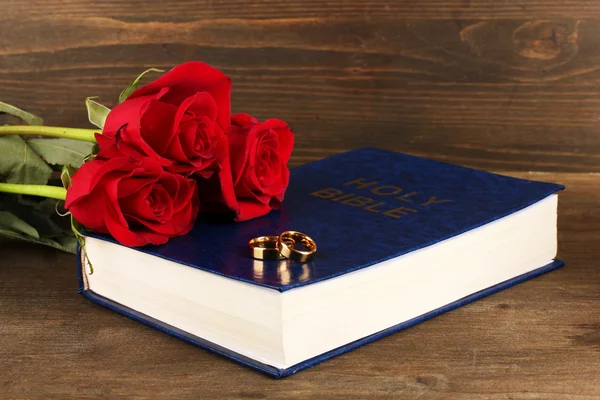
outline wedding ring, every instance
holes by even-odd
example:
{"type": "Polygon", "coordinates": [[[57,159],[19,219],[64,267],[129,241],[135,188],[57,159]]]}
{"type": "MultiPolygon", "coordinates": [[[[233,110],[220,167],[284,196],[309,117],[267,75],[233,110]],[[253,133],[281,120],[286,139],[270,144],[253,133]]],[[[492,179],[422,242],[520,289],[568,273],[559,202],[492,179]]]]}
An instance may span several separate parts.
{"type": "Polygon", "coordinates": [[[256,259],[263,260],[278,260],[283,258],[278,248],[278,236],[262,236],[251,239],[248,243],[250,250],[250,256],[256,259]]]}
{"type": "Polygon", "coordinates": [[[303,233],[295,231],[284,231],[278,238],[277,246],[279,251],[282,256],[296,262],[305,263],[311,261],[317,249],[317,246],[315,241],[303,233]],[[306,248],[306,250],[301,250],[296,248],[296,244],[300,244],[306,248]]]}

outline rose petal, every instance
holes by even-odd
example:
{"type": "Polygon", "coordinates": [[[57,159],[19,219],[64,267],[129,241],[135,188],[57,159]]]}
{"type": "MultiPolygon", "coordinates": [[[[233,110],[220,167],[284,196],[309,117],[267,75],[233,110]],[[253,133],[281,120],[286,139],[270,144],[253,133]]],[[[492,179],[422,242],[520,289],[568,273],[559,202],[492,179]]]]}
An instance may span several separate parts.
{"type": "MultiPolygon", "coordinates": [[[[248,135],[251,125],[239,125],[233,122],[230,132],[228,136],[232,175],[234,186],[239,181],[248,162],[248,135]]],[[[250,119],[244,117],[246,116],[252,118],[246,114],[238,114],[238,119],[241,120],[250,119]]]]}
{"type": "Polygon", "coordinates": [[[230,120],[230,104],[231,80],[220,71],[205,63],[199,62],[186,62],[175,67],[154,81],[138,89],[129,96],[128,100],[154,93],[165,87],[172,88],[164,97],[164,101],[177,105],[182,103],[185,99],[193,95],[198,92],[207,92],[214,100],[217,107],[218,113],[216,120],[225,133],[229,130],[230,120]]]}
{"type": "Polygon", "coordinates": [[[71,213],[75,220],[82,224],[86,227],[95,231],[106,233],[107,229],[104,220],[106,201],[102,193],[96,193],[83,197],[75,202],[70,204],[68,209],[71,213]]]}
{"type": "Polygon", "coordinates": [[[143,113],[141,117],[141,138],[158,154],[165,155],[168,148],[171,142],[176,139],[176,133],[177,129],[174,123],[174,119],[177,112],[177,107],[171,104],[158,101],[153,101],[148,104],[147,108],[143,113]]]}
{"type": "Polygon", "coordinates": [[[239,113],[231,116],[232,129],[234,125],[239,128],[246,130],[250,129],[254,125],[260,123],[256,118],[246,113],[239,113]]]}
{"type": "Polygon", "coordinates": [[[266,215],[271,211],[271,206],[249,200],[242,200],[239,204],[239,212],[235,218],[235,222],[241,222],[245,221],[266,215]]]}
{"type": "Polygon", "coordinates": [[[147,201],[147,199],[152,189],[150,185],[147,185],[141,190],[126,197],[120,199],[119,202],[120,207],[125,217],[134,215],[140,218],[152,221],[158,221],[147,201]]]}
{"type": "MultiPolygon", "coordinates": [[[[130,229],[128,224],[123,224],[121,221],[121,216],[109,207],[108,206],[105,220],[109,233],[120,243],[126,246],[131,247],[143,246],[149,243],[147,239],[142,236],[139,232],[135,233],[130,229]]],[[[165,242],[169,239],[167,236],[165,242]]]]}
{"type": "Polygon", "coordinates": [[[125,157],[119,157],[108,160],[95,159],[83,164],[72,177],[72,181],[68,191],[67,192],[67,198],[65,202],[65,208],[69,208],[70,204],[76,201],[82,197],[88,195],[98,182],[101,179],[108,173],[120,168],[129,162],[129,158],[125,157]]]}

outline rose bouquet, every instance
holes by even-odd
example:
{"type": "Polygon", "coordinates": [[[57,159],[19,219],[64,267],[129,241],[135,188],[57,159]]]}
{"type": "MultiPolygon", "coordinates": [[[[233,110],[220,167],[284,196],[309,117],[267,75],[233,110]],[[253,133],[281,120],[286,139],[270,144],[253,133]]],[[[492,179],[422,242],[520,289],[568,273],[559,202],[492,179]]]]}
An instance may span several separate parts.
{"type": "Polygon", "coordinates": [[[119,103],[111,110],[89,97],[86,101],[89,120],[100,129],[79,129],[42,126],[37,117],[1,102],[0,110],[21,118],[32,125],[20,126],[0,126],[0,192],[16,194],[10,198],[0,193],[0,236],[33,241],[69,250],[73,238],[80,239],[79,226],[109,235],[125,246],[159,245],[190,231],[198,215],[205,214],[239,222],[262,216],[281,205],[289,180],[288,162],[293,146],[293,134],[286,123],[275,118],[261,122],[247,114],[230,114],[231,80],[220,71],[202,62],[188,62],[175,67],[147,85],[140,87],[140,80],[147,72],[163,72],[153,68],[141,74],[119,95],[119,103]],[[67,235],[49,219],[40,217],[49,209],[48,202],[33,201],[31,195],[63,200],[66,213],[71,215],[73,234],[67,235]],[[62,186],[46,184],[59,174],[62,186]],[[35,220],[44,222],[46,230],[35,226],[35,220]],[[55,136],[51,140],[40,136],[55,136]]]}

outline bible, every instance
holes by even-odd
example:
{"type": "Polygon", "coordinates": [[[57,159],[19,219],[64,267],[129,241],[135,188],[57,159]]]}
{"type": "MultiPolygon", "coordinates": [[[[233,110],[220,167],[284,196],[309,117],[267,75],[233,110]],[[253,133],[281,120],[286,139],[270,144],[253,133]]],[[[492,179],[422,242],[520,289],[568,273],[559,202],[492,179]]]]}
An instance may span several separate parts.
{"type": "Polygon", "coordinates": [[[375,148],[362,148],[294,168],[282,208],[258,219],[240,223],[218,223],[198,220],[192,231],[161,246],[123,247],[107,236],[87,232],[78,267],[81,293],[92,301],[135,320],[277,378],[291,374],[465,304],[562,266],[563,262],[557,259],[557,200],[561,185],[514,178],[375,148]],[[301,231],[315,240],[319,249],[309,263],[295,263],[285,259],[265,261],[249,257],[248,241],[256,236],[277,235],[286,230],[301,231]],[[94,272],[88,268],[86,253],[94,272]]]}

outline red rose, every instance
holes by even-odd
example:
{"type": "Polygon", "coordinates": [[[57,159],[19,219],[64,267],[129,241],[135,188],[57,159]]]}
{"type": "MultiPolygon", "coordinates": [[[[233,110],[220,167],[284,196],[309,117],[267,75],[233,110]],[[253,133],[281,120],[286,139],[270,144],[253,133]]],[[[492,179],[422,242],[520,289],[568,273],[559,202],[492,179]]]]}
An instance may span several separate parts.
{"type": "Polygon", "coordinates": [[[136,90],[122,103],[113,108],[108,115],[102,134],[96,136],[101,150],[115,144],[121,153],[139,159],[146,156],[155,159],[169,171],[186,175],[195,174],[207,178],[223,166],[227,166],[227,142],[225,134],[229,131],[230,121],[230,100],[231,82],[229,78],[218,70],[204,63],[198,62],[188,62],[175,67],[156,80],[136,90]]]}
{"type": "Polygon", "coordinates": [[[198,193],[195,181],[176,174],[165,171],[157,160],[148,157],[138,160],[134,160],[127,156],[119,156],[108,159],[103,158],[104,154],[100,153],[97,158],[84,164],[73,176],[71,185],[67,192],[65,207],[71,212],[75,219],[87,228],[103,233],[109,233],[124,246],[140,246],[148,244],[164,244],[171,237],[187,234],[192,228],[198,212],[198,193]]]}
{"type": "Polygon", "coordinates": [[[235,221],[243,221],[262,216],[268,213],[272,208],[279,208],[288,185],[290,172],[287,166],[292,150],[294,139],[293,134],[286,123],[277,119],[269,119],[262,123],[248,114],[237,114],[232,117],[232,124],[229,136],[229,141],[232,173],[234,189],[238,204],[238,213],[235,221]]]}

